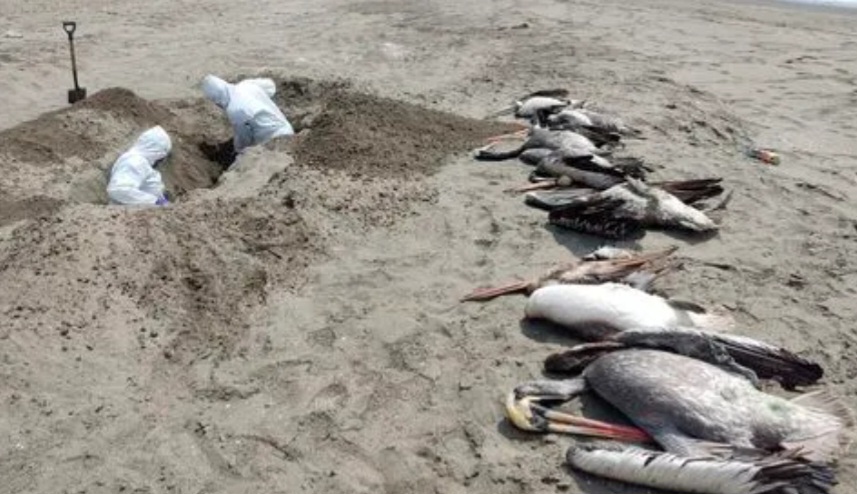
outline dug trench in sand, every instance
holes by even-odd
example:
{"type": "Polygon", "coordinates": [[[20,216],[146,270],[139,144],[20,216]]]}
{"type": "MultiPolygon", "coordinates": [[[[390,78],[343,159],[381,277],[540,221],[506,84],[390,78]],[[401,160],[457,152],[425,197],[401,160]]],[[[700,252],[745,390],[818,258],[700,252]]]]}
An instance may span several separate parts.
{"type": "MultiPolygon", "coordinates": [[[[21,196],[47,188],[56,202],[51,212],[32,211],[3,226],[0,242],[0,274],[4,281],[0,302],[6,320],[0,340],[3,375],[16,374],[5,388],[18,397],[3,426],[25,447],[4,456],[3,475],[11,485],[55,486],[79,470],[77,461],[63,463],[36,477],[25,468],[46,456],[75,457],[80,448],[97,448],[107,463],[94,476],[113,476],[123,485],[146,486],[170,457],[163,448],[185,448],[187,417],[204,422],[211,406],[242,397],[253,399],[257,385],[227,384],[209,372],[242,360],[275,342],[283,330],[253,325],[274,293],[301,289],[308,281],[307,267],[335,255],[328,249],[344,231],[366,232],[413,216],[416,206],[438,200],[427,179],[441,168],[449,153],[462,153],[503,127],[366,95],[331,94],[335,107],[316,100],[315,124],[301,137],[249,151],[219,186],[213,179],[190,184],[176,179],[188,161],[173,159],[166,177],[168,186],[188,189],[172,207],[155,210],[132,210],[73,199],[80,190],[56,177],[80,174],[87,165],[110,162],[110,148],[151,123],[141,111],[132,119],[123,119],[123,109],[100,106],[117,95],[137,108],[166,111],[156,119],[183,130],[202,112],[198,101],[147,102],[121,89],[93,95],[86,104],[36,120],[41,128],[70,122],[69,131],[88,138],[99,147],[72,148],[45,140],[38,156],[13,157],[17,166],[4,176],[21,196]],[[273,162],[281,166],[249,191],[244,180],[255,167],[270,167],[273,162]],[[151,457],[138,464],[145,477],[123,477],[126,461],[138,451],[151,457]],[[78,409],[87,403],[105,403],[98,411],[78,409]],[[78,430],[63,426],[80,419],[88,425],[78,430]],[[45,426],[31,429],[33,417],[45,417],[45,426]],[[114,427],[132,431],[117,442],[114,427]],[[363,138],[373,141],[372,147],[357,147],[363,138]],[[343,132],[326,138],[325,132],[343,132]]],[[[204,169],[220,169],[200,156],[196,144],[209,136],[204,129],[176,142],[176,158],[190,156],[204,169]]],[[[276,388],[288,389],[288,378],[275,365],[265,378],[276,388]]],[[[0,138],[24,146],[26,133],[15,127],[0,138]]],[[[257,426],[241,433],[268,438],[271,432],[257,426]]],[[[192,454],[182,461],[207,461],[192,454]]],[[[269,358],[259,354],[251,360],[264,362],[269,358]]],[[[303,422],[286,420],[295,427],[303,422]]]]}
{"type": "MultiPolygon", "coordinates": [[[[165,164],[160,167],[169,197],[180,198],[192,190],[217,186],[218,178],[235,160],[228,128],[215,108],[200,98],[180,100],[146,101],[127,89],[113,88],[98,92],[76,106],[49,113],[0,133],[0,156],[29,177],[22,181],[14,173],[0,177],[0,186],[5,198],[0,225],[32,215],[56,211],[63,202],[106,204],[107,200],[104,190],[111,165],[136,134],[150,126],[161,124],[173,140],[173,148],[165,164]]],[[[352,178],[401,175],[405,178],[423,176],[437,170],[450,150],[466,150],[493,133],[510,129],[507,124],[476,121],[398,101],[348,91],[343,84],[297,79],[278,81],[277,103],[301,118],[297,129],[306,131],[298,136],[278,140],[269,146],[293,148],[297,162],[321,169],[346,171],[352,178]]]]}

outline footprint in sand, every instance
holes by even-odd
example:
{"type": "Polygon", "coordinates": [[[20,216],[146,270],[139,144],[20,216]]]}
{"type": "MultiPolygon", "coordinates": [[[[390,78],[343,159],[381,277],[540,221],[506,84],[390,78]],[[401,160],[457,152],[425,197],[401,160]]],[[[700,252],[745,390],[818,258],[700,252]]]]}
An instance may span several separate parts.
{"type": "Polygon", "coordinates": [[[316,394],[312,399],[310,403],[310,409],[315,412],[333,412],[343,408],[350,395],[346,387],[339,383],[334,383],[325,387],[316,394]]]}

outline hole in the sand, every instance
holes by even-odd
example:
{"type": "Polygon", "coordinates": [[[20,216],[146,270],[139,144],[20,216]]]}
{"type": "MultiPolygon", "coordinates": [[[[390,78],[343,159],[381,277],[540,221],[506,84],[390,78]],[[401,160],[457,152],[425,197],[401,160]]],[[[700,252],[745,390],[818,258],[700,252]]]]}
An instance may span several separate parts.
{"type": "MultiPolygon", "coordinates": [[[[148,101],[123,88],[112,88],[97,92],[82,102],[0,132],[0,158],[16,164],[28,178],[6,196],[13,201],[46,194],[62,202],[107,204],[106,186],[113,163],[133,142],[142,131],[155,125],[163,126],[172,139],[173,149],[165,163],[159,167],[170,199],[180,202],[185,194],[195,189],[216,187],[222,174],[236,161],[231,130],[221,109],[202,97],[148,101]]],[[[355,91],[345,82],[296,79],[276,79],[277,89],[274,99],[292,123],[297,135],[286,139],[289,143],[283,152],[291,154],[297,164],[330,172],[344,173],[355,178],[413,178],[433,173],[444,163],[446,156],[478,147],[486,137],[513,130],[508,124],[473,119],[425,108],[418,105],[355,91]]],[[[286,161],[272,154],[271,160],[286,161]]]]}
{"type": "Polygon", "coordinates": [[[221,142],[214,142],[204,141],[198,144],[200,151],[211,161],[226,169],[234,163],[237,157],[237,153],[235,151],[234,142],[231,138],[221,142]]]}
{"type": "MultiPolygon", "coordinates": [[[[304,78],[289,79],[276,79],[277,89],[274,99],[289,119],[297,135],[289,149],[299,164],[330,170],[341,170],[360,177],[428,174],[439,168],[446,154],[470,149],[486,137],[510,130],[508,124],[475,120],[426,108],[405,102],[354,91],[346,81],[316,81],[304,78]]],[[[199,149],[207,158],[225,169],[232,165],[237,157],[231,140],[215,141],[209,139],[199,144],[199,149]]]]}

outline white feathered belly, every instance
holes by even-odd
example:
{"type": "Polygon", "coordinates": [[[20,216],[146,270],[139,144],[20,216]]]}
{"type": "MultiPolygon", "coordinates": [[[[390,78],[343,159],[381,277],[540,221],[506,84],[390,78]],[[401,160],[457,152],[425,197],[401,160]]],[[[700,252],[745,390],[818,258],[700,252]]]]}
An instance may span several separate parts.
{"type": "Polygon", "coordinates": [[[546,319],[556,324],[569,327],[596,323],[608,325],[618,330],[646,327],[676,326],[679,322],[677,311],[662,298],[621,284],[607,283],[598,285],[552,285],[538,289],[530,296],[526,308],[526,317],[546,319]]]}

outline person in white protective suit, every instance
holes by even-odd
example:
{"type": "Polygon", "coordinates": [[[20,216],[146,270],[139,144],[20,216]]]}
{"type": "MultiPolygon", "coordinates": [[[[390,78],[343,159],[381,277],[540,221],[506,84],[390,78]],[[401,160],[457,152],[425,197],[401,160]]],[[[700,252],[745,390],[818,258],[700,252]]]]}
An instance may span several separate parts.
{"type": "Polygon", "coordinates": [[[112,168],[107,190],[111,203],[126,205],[154,205],[163,206],[169,204],[165,194],[165,189],[160,172],[155,169],[170,153],[172,144],[169,136],[163,128],[158,125],[143,132],[129,150],[124,153],[117,159],[112,168]]]}
{"type": "Polygon", "coordinates": [[[236,84],[231,84],[213,75],[207,75],[202,82],[202,90],[206,97],[226,112],[227,117],[233,128],[235,153],[240,153],[248,147],[266,143],[273,138],[294,135],[293,127],[271,98],[275,95],[276,88],[273,80],[265,78],[243,80],[236,84]]]}

